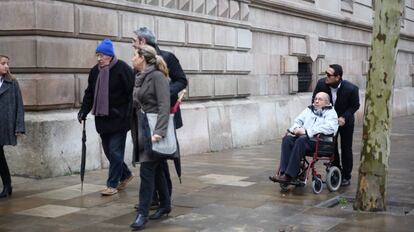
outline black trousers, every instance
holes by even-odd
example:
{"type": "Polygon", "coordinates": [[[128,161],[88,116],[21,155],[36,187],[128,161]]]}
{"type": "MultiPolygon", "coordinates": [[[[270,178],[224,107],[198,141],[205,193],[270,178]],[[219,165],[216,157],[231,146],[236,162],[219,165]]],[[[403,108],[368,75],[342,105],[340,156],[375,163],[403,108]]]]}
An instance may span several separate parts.
{"type": "MultiPolygon", "coordinates": [[[[171,198],[172,192],[172,183],[170,175],[169,168],[167,160],[163,160],[161,161],[160,162],[160,169],[164,172],[165,180],[166,178],[168,192],[171,198]]],[[[160,198],[159,188],[155,188],[152,201],[158,203],[160,198]]]]}
{"type": "Polygon", "coordinates": [[[11,178],[9,170],[5,156],[3,146],[0,146],[0,173],[3,185],[4,186],[10,186],[11,184],[11,178]]]}
{"type": "Polygon", "coordinates": [[[170,195],[168,191],[167,182],[165,178],[164,171],[162,170],[162,166],[160,161],[153,162],[145,162],[141,163],[140,168],[140,175],[141,181],[139,193],[139,202],[138,213],[148,217],[149,212],[149,208],[151,203],[155,188],[158,190],[160,203],[160,208],[171,208],[171,204],[170,195]]]}
{"type": "Polygon", "coordinates": [[[335,160],[333,164],[341,169],[342,174],[342,178],[347,180],[351,179],[351,174],[353,167],[353,152],[352,150],[353,142],[354,124],[349,124],[351,125],[347,125],[339,127],[338,132],[338,136],[340,137],[341,155],[342,156],[339,155],[338,146],[338,142],[336,143],[335,150],[335,160]]]}
{"type": "Polygon", "coordinates": [[[299,136],[299,137],[287,135],[283,137],[281,148],[281,157],[280,172],[288,175],[293,178],[297,177],[300,170],[300,161],[306,154],[308,152],[314,151],[315,144],[306,136],[299,136]]]}
{"type": "MultiPolygon", "coordinates": [[[[171,180],[169,168],[167,160],[162,160],[161,162],[162,168],[162,169],[164,172],[165,177],[167,182],[168,189],[170,197],[171,199],[172,193],[172,182],[171,180]]],[[[153,197],[153,202],[158,202],[159,200],[159,193],[158,189],[155,189],[153,197]]],[[[180,153],[180,147],[178,141],[177,143],[177,151],[179,155],[180,153]]]]}

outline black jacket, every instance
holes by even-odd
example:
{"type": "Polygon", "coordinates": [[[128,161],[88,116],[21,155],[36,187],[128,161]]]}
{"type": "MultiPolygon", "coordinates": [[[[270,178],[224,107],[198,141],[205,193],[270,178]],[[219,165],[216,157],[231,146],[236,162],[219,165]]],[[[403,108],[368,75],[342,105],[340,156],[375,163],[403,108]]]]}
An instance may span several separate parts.
{"type": "MultiPolygon", "coordinates": [[[[130,116],[132,95],[134,80],[133,70],[123,60],[119,60],[110,70],[109,79],[109,116],[95,116],[95,124],[97,132],[101,134],[113,133],[123,131],[128,131],[130,128],[130,116]]],[[[90,71],[88,81],[88,85],[85,91],[85,93],[80,111],[86,115],[92,110],[96,83],[99,72],[97,64],[90,71]]]]}
{"type": "MultiPolygon", "coordinates": [[[[178,98],[178,93],[184,89],[185,89],[188,83],[186,76],[179,62],[179,61],[173,53],[159,49],[158,45],[151,45],[156,49],[157,53],[163,58],[166,63],[169,70],[169,76],[171,80],[170,85],[170,100],[171,106],[174,106],[178,98]]],[[[181,128],[183,125],[182,121],[180,107],[174,116],[174,121],[176,129],[181,128]]]]}
{"type": "MultiPolygon", "coordinates": [[[[355,118],[354,117],[355,112],[359,109],[360,105],[359,98],[359,90],[357,86],[346,80],[342,80],[342,81],[337,93],[337,98],[334,107],[339,117],[345,117],[345,126],[350,125],[354,125],[355,118]]],[[[329,86],[325,82],[326,77],[319,80],[314,90],[312,98],[312,103],[315,96],[318,92],[325,92],[330,96],[331,102],[333,105],[332,99],[331,90],[329,86]]]]}
{"type": "Polygon", "coordinates": [[[13,145],[13,146],[17,144],[16,133],[25,133],[24,113],[24,109],[22,97],[20,89],[17,80],[11,80],[5,78],[0,88],[0,146],[9,145],[13,145]]]}

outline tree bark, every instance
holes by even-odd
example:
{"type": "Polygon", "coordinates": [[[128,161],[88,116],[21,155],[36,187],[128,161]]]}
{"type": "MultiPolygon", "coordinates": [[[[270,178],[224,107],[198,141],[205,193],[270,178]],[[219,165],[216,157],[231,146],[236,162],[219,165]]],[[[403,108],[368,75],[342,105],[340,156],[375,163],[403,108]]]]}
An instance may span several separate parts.
{"type": "Polygon", "coordinates": [[[388,161],[390,153],[390,136],[391,130],[393,89],[395,77],[395,72],[396,56],[401,24],[400,23],[404,1],[400,0],[375,0],[375,13],[372,37],[371,54],[369,61],[370,62],[366,88],[363,131],[363,147],[361,153],[357,192],[354,207],[355,210],[369,211],[381,211],[386,210],[386,189],[388,166],[388,161]]]}

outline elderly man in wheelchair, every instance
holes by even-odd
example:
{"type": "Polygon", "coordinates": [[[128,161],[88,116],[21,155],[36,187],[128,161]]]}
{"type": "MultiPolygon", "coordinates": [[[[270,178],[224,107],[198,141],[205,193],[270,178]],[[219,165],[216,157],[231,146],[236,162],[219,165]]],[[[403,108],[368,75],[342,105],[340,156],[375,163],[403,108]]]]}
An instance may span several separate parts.
{"type": "Polygon", "coordinates": [[[330,161],[325,164],[329,175],[334,175],[336,179],[327,178],[328,182],[332,180],[336,183],[330,183],[332,188],[328,187],[331,191],[336,191],[340,184],[341,178],[339,169],[330,165],[334,158],[333,151],[323,155],[319,154],[318,148],[325,144],[333,145],[333,140],[338,128],[338,118],[336,112],[330,103],[330,99],[329,95],[323,92],[318,92],[315,97],[313,104],[309,106],[296,118],[292,127],[288,129],[288,133],[284,136],[281,147],[281,158],[279,170],[275,176],[269,176],[269,179],[274,182],[279,182],[282,189],[286,190],[288,185],[304,186],[311,172],[313,177],[313,189],[315,193],[321,192],[323,183],[320,176],[315,170],[314,165],[317,161],[322,159],[330,161]],[[309,163],[304,155],[311,154],[314,159],[309,163]],[[334,174],[330,173],[332,167],[334,174]]]}

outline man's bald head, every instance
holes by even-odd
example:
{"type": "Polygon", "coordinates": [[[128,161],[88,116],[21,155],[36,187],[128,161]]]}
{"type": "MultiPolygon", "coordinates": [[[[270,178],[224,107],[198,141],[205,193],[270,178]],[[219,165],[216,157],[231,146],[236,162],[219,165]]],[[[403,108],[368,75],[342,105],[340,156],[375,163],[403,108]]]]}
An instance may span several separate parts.
{"type": "Polygon", "coordinates": [[[313,104],[316,109],[320,109],[325,106],[328,106],[330,103],[330,98],[328,94],[324,92],[318,92],[315,96],[313,104]]]}

